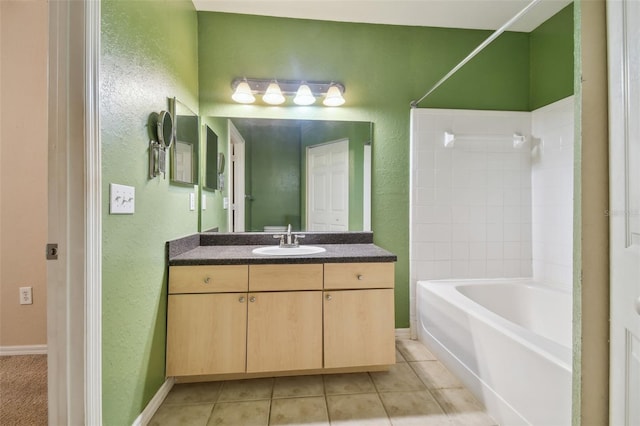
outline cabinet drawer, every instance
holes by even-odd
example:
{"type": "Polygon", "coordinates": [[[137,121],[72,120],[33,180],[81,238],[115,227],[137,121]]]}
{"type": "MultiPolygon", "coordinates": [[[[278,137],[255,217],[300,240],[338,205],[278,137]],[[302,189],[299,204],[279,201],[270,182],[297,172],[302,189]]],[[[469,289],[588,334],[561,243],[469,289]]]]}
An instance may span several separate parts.
{"type": "Polygon", "coordinates": [[[390,262],[388,263],[329,263],[324,265],[324,289],[353,289],[376,288],[394,288],[394,264],[390,262]]]}
{"type": "Polygon", "coordinates": [[[277,291],[300,290],[321,290],[323,287],[323,264],[287,264],[277,265],[249,265],[249,291],[277,291]]]}
{"type": "Polygon", "coordinates": [[[173,266],[169,268],[169,294],[182,293],[212,293],[235,292],[246,292],[248,288],[248,265],[199,265],[195,266],[173,266]]]}

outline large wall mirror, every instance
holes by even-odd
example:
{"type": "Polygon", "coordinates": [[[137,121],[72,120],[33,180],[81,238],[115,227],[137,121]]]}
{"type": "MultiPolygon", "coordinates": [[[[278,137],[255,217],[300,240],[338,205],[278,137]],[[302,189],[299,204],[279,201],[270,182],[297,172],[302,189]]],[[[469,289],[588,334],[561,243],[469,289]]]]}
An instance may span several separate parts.
{"type": "Polygon", "coordinates": [[[291,224],[294,231],[355,231],[370,230],[370,208],[372,123],[367,122],[238,118],[229,118],[229,157],[236,159],[226,174],[229,180],[228,197],[231,205],[236,208],[228,210],[228,230],[236,232],[278,231],[291,224]]]}
{"type": "Polygon", "coordinates": [[[198,184],[199,169],[198,168],[199,161],[198,157],[199,147],[199,117],[185,105],[173,97],[170,101],[170,109],[174,118],[174,131],[175,135],[174,142],[171,149],[171,164],[170,177],[172,182],[176,183],[193,185],[198,184]]]}

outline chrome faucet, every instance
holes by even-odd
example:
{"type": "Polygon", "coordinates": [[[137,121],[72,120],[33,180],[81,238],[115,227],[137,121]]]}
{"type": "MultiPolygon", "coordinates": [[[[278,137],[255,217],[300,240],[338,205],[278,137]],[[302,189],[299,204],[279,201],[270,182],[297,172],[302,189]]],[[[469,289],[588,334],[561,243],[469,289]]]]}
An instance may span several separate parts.
{"type": "Polygon", "coordinates": [[[280,239],[279,246],[281,247],[285,247],[289,248],[294,247],[298,247],[299,243],[298,238],[305,238],[305,235],[292,234],[291,228],[291,224],[288,224],[287,230],[286,234],[279,234],[273,235],[273,238],[280,239]]]}

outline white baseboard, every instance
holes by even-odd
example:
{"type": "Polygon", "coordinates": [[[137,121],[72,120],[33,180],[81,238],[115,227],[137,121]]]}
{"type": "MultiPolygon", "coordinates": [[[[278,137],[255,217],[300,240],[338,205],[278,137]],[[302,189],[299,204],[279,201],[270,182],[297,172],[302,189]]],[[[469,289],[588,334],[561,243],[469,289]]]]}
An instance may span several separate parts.
{"type": "Polygon", "coordinates": [[[150,421],[174,385],[176,380],[172,377],[168,377],[150,401],[142,412],[136,419],[131,426],[146,426],[150,421]]]}
{"type": "Polygon", "coordinates": [[[396,328],[395,331],[395,337],[401,339],[410,339],[411,337],[410,329],[408,328],[396,328]]]}
{"type": "Polygon", "coordinates": [[[47,344],[43,345],[37,345],[15,346],[0,346],[0,356],[5,356],[28,355],[47,355],[47,344]]]}

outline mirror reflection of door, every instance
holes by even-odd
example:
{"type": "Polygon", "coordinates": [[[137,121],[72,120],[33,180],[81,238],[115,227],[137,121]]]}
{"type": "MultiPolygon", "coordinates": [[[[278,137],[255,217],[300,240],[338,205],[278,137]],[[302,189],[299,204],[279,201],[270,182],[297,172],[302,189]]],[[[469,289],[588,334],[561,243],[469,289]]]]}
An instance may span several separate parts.
{"type": "Polygon", "coordinates": [[[245,140],[230,119],[228,122],[230,139],[229,147],[230,159],[230,198],[229,219],[229,229],[233,232],[245,232],[245,169],[244,165],[245,161],[245,140]]]}
{"type": "Polygon", "coordinates": [[[307,231],[347,231],[349,220],[349,143],[347,138],[339,141],[313,146],[307,148],[307,181],[308,185],[307,204],[307,231]]]}

